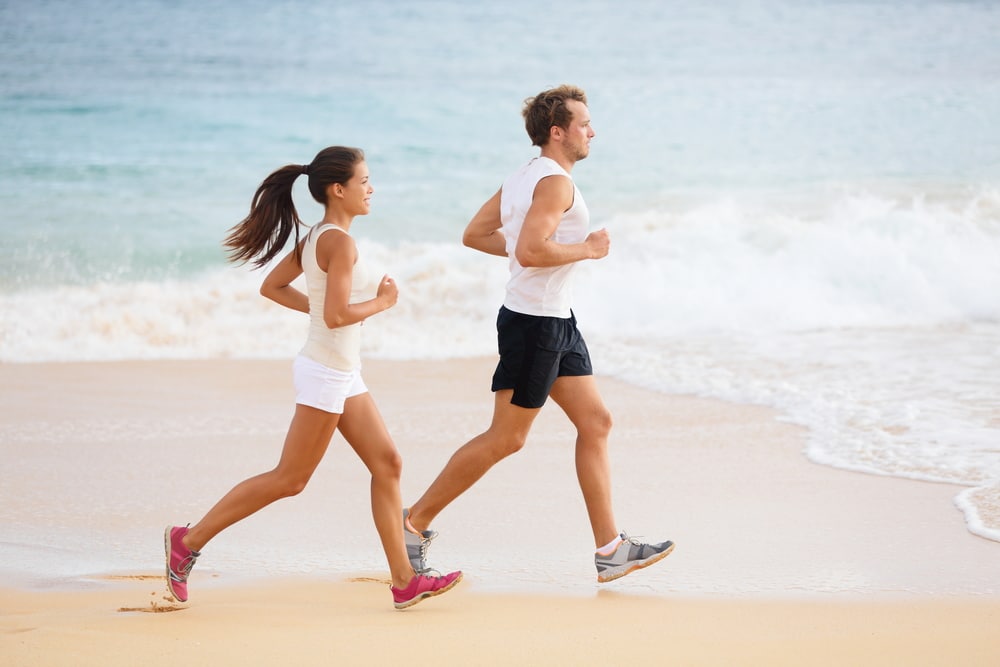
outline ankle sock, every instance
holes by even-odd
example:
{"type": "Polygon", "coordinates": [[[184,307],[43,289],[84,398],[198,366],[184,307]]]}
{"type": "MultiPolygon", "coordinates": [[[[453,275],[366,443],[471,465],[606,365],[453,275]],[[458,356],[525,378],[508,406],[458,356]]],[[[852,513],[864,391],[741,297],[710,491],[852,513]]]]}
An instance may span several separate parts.
{"type": "Polygon", "coordinates": [[[614,552],[621,543],[623,541],[621,535],[617,535],[612,541],[596,550],[598,554],[603,555],[609,555],[614,552]]]}

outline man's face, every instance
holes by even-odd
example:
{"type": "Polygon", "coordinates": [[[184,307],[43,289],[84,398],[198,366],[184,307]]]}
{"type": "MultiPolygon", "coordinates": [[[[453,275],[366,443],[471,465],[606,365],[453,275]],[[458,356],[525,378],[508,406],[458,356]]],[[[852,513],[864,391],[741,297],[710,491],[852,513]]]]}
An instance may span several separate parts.
{"type": "Polygon", "coordinates": [[[590,141],[595,135],[591,122],[589,111],[585,104],[576,100],[568,100],[565,107],[571,112],[572,116],[569,127],[564,130],[563,149],[566,155],[574,161],[582,160],[589,155],[589,147],[590,141]]]}

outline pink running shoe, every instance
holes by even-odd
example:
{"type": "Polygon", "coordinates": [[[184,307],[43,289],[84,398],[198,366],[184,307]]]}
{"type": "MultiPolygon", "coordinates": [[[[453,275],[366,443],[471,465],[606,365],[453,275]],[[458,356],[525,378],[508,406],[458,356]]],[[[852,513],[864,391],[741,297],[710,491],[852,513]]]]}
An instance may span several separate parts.
{"type": "Polygon", "coordinates": [[[188,598],[187,591],[187,580],[190,572],[201,552],[192,551],[183,545],[182,538],[188,531],[187,527],[168,526],[165,531],[164,538],[166,561],[166,576],[168,589],[175,599],[181,602],[186,602],[188,598]]]}
{"type": "Polygon", "coordinates": [[[431,597],[447,592],[461,580],[463,575],[461,571],[457,571],[441,576],[429,576],[425,574],[419,574],[413,577],[407,587],[402,589],[391,586],[395,609],[404,609],[414,605],[426,598],[431,597]]]}

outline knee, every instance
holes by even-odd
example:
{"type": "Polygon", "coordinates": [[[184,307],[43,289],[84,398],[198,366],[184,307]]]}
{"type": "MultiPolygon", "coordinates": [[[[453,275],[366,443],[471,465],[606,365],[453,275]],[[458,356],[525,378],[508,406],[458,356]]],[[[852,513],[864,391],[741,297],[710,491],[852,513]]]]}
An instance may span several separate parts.
{"type": "Polygon", "coordinates": [[[525,445],[527,438],[527,434],[515,433],[499,434],[495,440],[493,449],[496,460],[498,461],[520,451],[525,445]]]}
{"type": "Polygon", "coordinates": [[[402,475],[402,456],[394,449],[379,456],[372,466],[370,471],[373,478],[399,480],[402,475]]]}
{"type": "Polygon", "coordinates": [[[613,426],[613,418],[611,412],[605,407],[590,414],[584,423],[580,424],[578,428],[580,435],[599,438],[607,438],[613,426]]]}
{"type": "Polygon", "coordinates": [[[295,474],[286,474],[278,473],[273,487],[276,498],[284,498],[299,495],[306,487],[310,479],[311,475],[295,474]]]}

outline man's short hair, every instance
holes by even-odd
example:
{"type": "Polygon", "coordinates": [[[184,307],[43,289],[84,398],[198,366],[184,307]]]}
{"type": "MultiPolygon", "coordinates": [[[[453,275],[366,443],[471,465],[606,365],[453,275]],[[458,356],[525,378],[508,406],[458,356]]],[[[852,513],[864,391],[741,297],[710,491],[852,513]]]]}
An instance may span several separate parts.
{"type": "Polygon", "coordinates": [[[587,104],[586,94],[582,89],[576,86],[564,84],[555,88],[547,90],[525,100],[522,114],[525,120],[525,127],[533,145],[541,147],[548,143],[551,128],[557,126],[567,130],[572,119],[572,113],[566,106],[567,100],[575,100],[587,104]]]}

